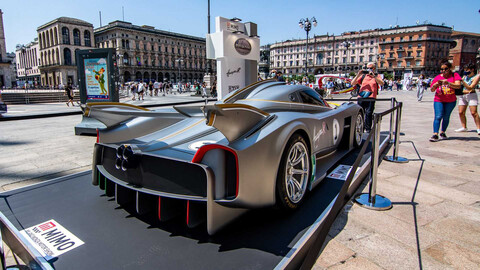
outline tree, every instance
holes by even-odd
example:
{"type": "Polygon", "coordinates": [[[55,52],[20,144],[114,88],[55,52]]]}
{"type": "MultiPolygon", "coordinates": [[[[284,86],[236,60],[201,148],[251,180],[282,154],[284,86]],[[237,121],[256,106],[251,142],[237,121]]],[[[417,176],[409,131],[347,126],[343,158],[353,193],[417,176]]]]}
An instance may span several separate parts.
{"type": "Polygon", "coordinates": [[[389,80],[393,78],[393,75],[392,74],[387,72],[383,72],[383,73],[385,79],[389,79],[389,80]]]}

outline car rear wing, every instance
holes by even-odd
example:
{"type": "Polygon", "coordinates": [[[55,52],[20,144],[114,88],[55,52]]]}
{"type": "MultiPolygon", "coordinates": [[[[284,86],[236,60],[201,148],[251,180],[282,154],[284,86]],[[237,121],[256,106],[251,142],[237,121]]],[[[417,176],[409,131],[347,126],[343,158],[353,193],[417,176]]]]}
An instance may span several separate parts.
{"type": "Polygon", "coordinates": [[[98,102],[96,103],[87,103],[83,110],[86,117],[90,117],[96,119],[104,124],[108,127],[112,127],[130,119],[137,117],[158,117],[174,119],[182,119],[189,117],[187,113],[182,113],[178,110],[174,111],[156,111],[133,105],[124,103],[110,102],[98,102]]]}
{"type": "Polygon", "coordinates": [[[269,118],[270,114],[255,107],[243,104],[217,104],[213,105],[208,105],[203,108],[207,119],[207,125],[212,126],[219,130],[227,139],[230,142],[234,141],[249,131],[263,121],[269,118]]]}

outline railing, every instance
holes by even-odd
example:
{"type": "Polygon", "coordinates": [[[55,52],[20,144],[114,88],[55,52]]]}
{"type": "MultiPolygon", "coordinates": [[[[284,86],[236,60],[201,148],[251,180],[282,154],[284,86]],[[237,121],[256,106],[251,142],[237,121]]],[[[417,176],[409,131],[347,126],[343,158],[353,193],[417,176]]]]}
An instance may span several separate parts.
{"type": "MultiPolygon", "coordinates": [[[[23,90],[4,90],[1,92],[2,100],[7,104],[25,104],[42,103],[46,103],[67,102],[69,98],[65,95],[65,90],[29,90],[31,89],[23,90]]],[[[74,101],[79,101],[80,97],[79,90],[73,90],[74,97],[74,101]]]]}

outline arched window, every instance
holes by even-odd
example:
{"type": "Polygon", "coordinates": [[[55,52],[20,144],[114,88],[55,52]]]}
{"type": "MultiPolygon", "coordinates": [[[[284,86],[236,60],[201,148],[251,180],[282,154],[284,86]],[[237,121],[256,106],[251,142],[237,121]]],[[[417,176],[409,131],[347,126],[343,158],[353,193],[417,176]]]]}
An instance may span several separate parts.
{"type": "Polygon", "coordinates": [[[78,29],[74,29],[73,32],[74,41],[74,45],[81,46],[80,37],[80,31],[78,29]]]}
{"type": "Polygon", "coordinates": [[[58,45],[58,36],[57,29],[55,26],[54,31],[55,46],[56,45],[58,45]]]}
{"type": "Polygon", "coordinates": [[[69,48],[65,48],[63,53],[64,55],[64,65],[72,65],[72,63],[71,52],[69,48]]]}
{"type": "Polygon", "coordinates": [[[70,44],[69,29],[67,27],[63,27],[62,30],[62,38],[63,44],[70,44]]]}
{"type": "Polygon", "coordinates": [[[87,30],[85,30],[84,33],[84,46],[91,47],[91,36],[89,31],[87,30]]]}
{"type": "Polygon", "coordinates": [[[128,65],[130,65],[130,59],[128,53],[124,53],[123,58],[123,64],[128,65]]]}

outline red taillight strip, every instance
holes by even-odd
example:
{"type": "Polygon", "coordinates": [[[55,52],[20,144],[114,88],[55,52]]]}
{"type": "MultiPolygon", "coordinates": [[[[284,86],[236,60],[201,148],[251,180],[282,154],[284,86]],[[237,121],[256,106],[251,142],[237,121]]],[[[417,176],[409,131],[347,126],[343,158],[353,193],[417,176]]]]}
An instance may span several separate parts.
{"type": "Polygon", "coordinates": [[[186,223],[188,227],[189,221],[189,200],[187,200],[187,204],[186,217],[186,223]]]}
{"type": "Polygon", "coordinates": [[[238,196],[239,186],[239,176],[238,161],[238,157],[235,151],[232,149],[228,147],[222,145],[216,144],[207,144],[209,145],[205,145],[198,149],[194,156],[192,160],[192,163],[200,163],[207,152],[214,149],[220,149],[225,150],[230,152],[234,155],[236,164],[236,197],[238,196]]]}
{"type": "Polygon", "coordinates": [[[96,141],[96,143],[99,143],[99,130],[97,127],[96,132],[97,136],[96,141]]]}

